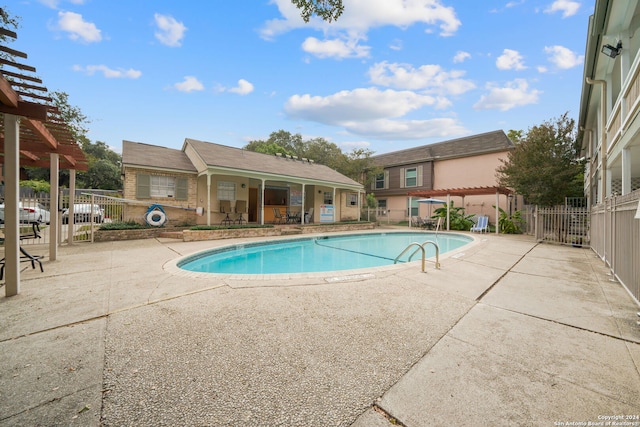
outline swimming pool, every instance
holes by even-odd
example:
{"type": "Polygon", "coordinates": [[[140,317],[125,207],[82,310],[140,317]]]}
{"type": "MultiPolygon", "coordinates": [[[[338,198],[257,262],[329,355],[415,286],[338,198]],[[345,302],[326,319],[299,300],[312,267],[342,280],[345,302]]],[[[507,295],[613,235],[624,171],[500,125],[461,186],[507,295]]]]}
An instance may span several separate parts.
{"type": "MultiPolygon", "coordinates": [[[[208,250],[186,257],[177,262],[177,267],[186,271],[226,274],[265,274],[304,273],[349,270],[393,265],[396,258],[411,243],[421,244],[428,240],[437,243],[441,254],[461,247],[473,241],[472,237],[461,235],[424,232],[388,232],[331,236],[310,237],[273,242],[267,241],[232,245],[220,248],[208,250]]],[[[429,244],[425,246],[427,258],[435,256],[435,247],[429,244]]],[[[407,262],[413,250],[409,250],[398,262],[407,262]]],[[[411,261],[421,260],[421,253],[412,256],[411,261]]]]}

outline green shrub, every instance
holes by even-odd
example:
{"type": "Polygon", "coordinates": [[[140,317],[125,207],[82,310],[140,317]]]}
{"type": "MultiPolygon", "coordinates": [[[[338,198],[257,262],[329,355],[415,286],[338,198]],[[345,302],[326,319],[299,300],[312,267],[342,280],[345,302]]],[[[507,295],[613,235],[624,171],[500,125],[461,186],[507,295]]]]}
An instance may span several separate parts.
{"type": "MultiPolygon", "coordinates": [[[[465,215],[463,207],[454,207],[454,202],[451,200],[449,210],[449,222],[451,230],[470,230],[471,226],[474,224],[472,219],[474,215],[465,215]]],[[[434,210],[434,215],[431,217],[435,219],[441,217],[444,219],[443,224],[446,224],[447,211],[447,207],[442,207],[434,210]]]]}
{"type": "Polygon", "coordinates": [[[274,226],[270,224],[265,225],[261,225],[257,224],[255,225],[251,224],[249,225],[210,225],[212,226],[204,225],[199,225],[190,227],[190,230],[216,230],[231,229],[254,228],[273,228],[274,226]]]}
{"type": "Polygon", "coordinates": [[[499,232],[505,234],[522,234],[522,227],[525,222],[521,215],[521,211],[515,211],[511,216],[505,211],[501,208],[498,208],[500,212],[498,223],[499,228],[499,232]]]}
{"type": "Polygon", "coordinates": [[[140,229],[146,229],[152,227],[145,225],[141,224],[134,221],[115,221],[117,222],[106,223],[102,224],[99,229],[102,230],[119,230],[140,229]]]}

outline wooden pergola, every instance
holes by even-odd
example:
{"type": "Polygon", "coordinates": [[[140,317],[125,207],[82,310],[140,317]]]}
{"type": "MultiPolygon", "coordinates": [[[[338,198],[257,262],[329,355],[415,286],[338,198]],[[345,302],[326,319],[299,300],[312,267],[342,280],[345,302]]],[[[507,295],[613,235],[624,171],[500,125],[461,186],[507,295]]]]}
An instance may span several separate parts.
{"type": "MultiPolygon", "coordinates": [[[[71,187],[75,187],[75,170],[88,170],[87,159],[79,146],[74,139],[69,127],[47,93],[47,88],[42,86],[42,80],[35,76],[36,68],[19,62],[14,58],[28,58],[25,53],[12,49],[2,44],[0,48],[0,126],[0,161],[3,165],[5,192],[5,243],[5,296],[12,296],[19,293],[20,278],[19,213],[18,215],[20,166],[50,167],[51,193],[51,219],[49,260],[55,260],[57,255],[58,236],[58,178],[60,167],[70,170],[71,187]]],[[[17,33],[0,27],[0,34],[4,39],[17,37],[17,33]]]]}
{"type": "MultiPolygon", "coordinates": [[[[411,207],[411,199],[414,197],[420,198],[439,197],[447,197],[446,203],[447,207],[447,220],[446,229],[450,230],[449,217],[450,201],[452,196],[462,198],[462,204],[464,207],[464,200],[465,196],[484,195],[496,195],[496,221],[499,216],[499,197],[501,194],[507,196],[514,194],[512,190],[505,187],[497,186],[487,186],[483,187],[456,188],[448,189],[424,190],[409,192],[408,195],[410,198],[409,202],[411,207]]],[[[498,234],[499,230],[496,226],[496,234],[498,234]]]]}

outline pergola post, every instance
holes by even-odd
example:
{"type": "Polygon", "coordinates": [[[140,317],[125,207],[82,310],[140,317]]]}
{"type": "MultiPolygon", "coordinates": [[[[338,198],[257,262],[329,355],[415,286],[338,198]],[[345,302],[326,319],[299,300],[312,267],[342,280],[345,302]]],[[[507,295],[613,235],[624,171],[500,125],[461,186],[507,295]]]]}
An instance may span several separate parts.
{"type": "MultiPolygon", "coordinates": [[[[74,221],[74,208],[75,196],[76,174],[76,170],[71,168],[69,176],[69,200],[67,228],[68,235],[67,238],[67,244],[71,245],[73,242],[75,224],[74,221]]],[[[57,206],[56,209],[59,210],[57,206]]]]}
{"type": "Polygon", "coordinates": [[[59,192],[59,154],[55,153],[51,153],[50,158],[50,217],[49,240],[49,259],[54,262],[57,258],[58,240],[59,230],[58,231],[59,224],[58,218],[59,192]]]}
{"type": "Polygon", "coordinates": [[[4,154],[5,178],[5,227],[4,231],[5,237],[5,295],[8,297],[17,295],[20,291],[20,270],[19,265],[20,259],[19,236],[19,216],[18,212],[19,192],[19,117],[9,114],[4,114],[5,149],[4,154]]]}

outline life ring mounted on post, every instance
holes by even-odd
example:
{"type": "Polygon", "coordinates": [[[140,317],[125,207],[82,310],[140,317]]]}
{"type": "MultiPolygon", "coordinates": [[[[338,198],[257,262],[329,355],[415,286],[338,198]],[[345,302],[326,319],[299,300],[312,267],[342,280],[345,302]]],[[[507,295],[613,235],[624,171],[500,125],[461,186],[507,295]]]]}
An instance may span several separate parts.
{"type": "Polygon", "coordinates": [[[161,227],[166,223],[167,219],[166,215],[164,211],[160,205],[155,204],[150,206],[145,216],[145,219],[148,225],[157,227],[161,227]]]}

